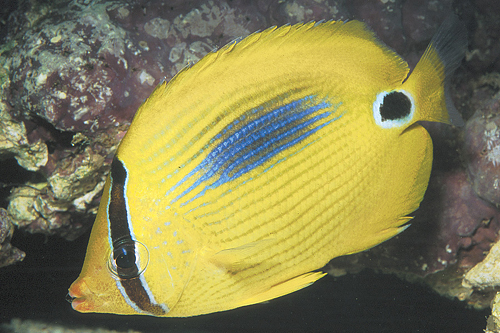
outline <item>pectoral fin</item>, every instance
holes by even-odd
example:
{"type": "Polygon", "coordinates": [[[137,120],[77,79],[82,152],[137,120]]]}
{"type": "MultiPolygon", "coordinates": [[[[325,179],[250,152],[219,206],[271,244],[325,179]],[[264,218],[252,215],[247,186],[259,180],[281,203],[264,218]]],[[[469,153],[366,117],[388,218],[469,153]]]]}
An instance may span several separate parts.
{"type": "Polygon", "coordinates": [[[273,242],[273,239],[264,239],[237,247],[222,250],[216,253],[211,257],[210,261],[217,266],[226,270],[234,273],[254,264],[256,263],[251,258],[260,252],[265,250],[265,248],[273,242]]]}

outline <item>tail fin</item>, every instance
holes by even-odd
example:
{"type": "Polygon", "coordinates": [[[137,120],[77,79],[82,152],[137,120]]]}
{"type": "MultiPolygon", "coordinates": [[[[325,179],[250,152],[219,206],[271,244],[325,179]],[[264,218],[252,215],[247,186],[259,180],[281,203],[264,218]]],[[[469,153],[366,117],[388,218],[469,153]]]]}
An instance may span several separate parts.
{"type": "Polygon", "coordinates": [[[449,91],[449,79],[453,73],[460,64],[464,56],[468,44],[467,37],[467,31],[463,23],[453,14],[446,18],[432,39],[425,52],[412,73],[403,86],[409,90],[416,98],[416,105],[418,109],[415,120],[437,121],[451,124],[457,126],[461,126],[464,124],[462,119],[452,102],[449,91]]]}
{"type": "Polygon", "coordinates": [[[447,17],[433,37],[427,50],[431,47],[434,47],[445,67],[445,75],[448,76],[452,74],[461,63],[468,45],[467,35],[467,31],[464,24],[459,19],[456,15],[453,14],[447,17]]]}

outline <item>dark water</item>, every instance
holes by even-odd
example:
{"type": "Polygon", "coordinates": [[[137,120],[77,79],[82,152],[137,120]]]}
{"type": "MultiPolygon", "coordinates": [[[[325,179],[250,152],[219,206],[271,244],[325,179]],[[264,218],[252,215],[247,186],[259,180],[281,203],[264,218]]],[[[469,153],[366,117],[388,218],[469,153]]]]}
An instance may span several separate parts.
{"type": "Polygon", "coordinates": [[[190,318],[156,318],[140,316],[125,316],[82,314],[75,312],[65,300],[67,289],[78,274],[83,260],[88,234],[71,243],[54,237],[47,239],[39,235],[23,235],[19,231],[12,243],[29,253],[24,262],[0,270],[0,323],[8,323],[12,318],[35,319],[62,325],[74,326],[101,327],[125,331],[129,329],[145,332],[359,332],[483,332],[489,310],[479,312],[466,308],[466,304],[440,297],[425,286],[406,283],[393,276],[376,274],[367,270],[359,274],[335,279],[327,276],[306,289],[269,302],[226,312],[190,318]]]}

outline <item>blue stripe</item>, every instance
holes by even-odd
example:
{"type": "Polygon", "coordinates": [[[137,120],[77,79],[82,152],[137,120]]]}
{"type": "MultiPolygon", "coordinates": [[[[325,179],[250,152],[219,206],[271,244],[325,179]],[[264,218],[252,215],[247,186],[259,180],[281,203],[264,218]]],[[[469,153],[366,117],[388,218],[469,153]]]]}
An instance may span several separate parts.
{"type": "Polygon", "coordinates": [[[332,108],[329,102],[323,101],[314,105],[314,96],[309,96],[269,111],[262,107],[250,110],[228,125],[209,141],[217,144],[199,165],[198,165],[168,191],[167,195],[190,179],[194,180],[190,186],[172,200],[171,205],[204,183],[208,182],[198,194],[181,204],[184,205],[204,195],[207,190],[215,188],[223,184],[234,180],[260,166],[281,152],[290,148],[340,117],[333,118],[324,122],[319,122],[331,116],[338,106],[332,108]]]}

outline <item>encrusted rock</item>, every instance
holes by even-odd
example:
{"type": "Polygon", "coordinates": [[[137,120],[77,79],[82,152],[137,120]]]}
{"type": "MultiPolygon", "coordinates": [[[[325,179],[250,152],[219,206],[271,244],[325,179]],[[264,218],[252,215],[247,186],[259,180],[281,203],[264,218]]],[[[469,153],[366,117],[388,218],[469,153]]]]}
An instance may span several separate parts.
{"type": "MultiPolygon", "coordinates": [[[[465,139],[466,145],[466,160],[469,173],[473,186],[475,192],[481,197],[495,205],[500,206],[500,107],[500,93],[496,96],[485,105],[476,111],[475,115],[467,122],[465,139]]],[[[500,88],[500,75],[496,75],[498,80],[498,84],[500,88]]]]}
{"type": "Polygon", "coordinates": [[[487,321],[487,326],[485,331],[483,332],[488,333],[499,333],[500,331],[500,292],[498,292],[495,297],[495,298],[492,302],[492,313],[489,317],[487,321]]]}
{"type": "Polygon", "coordinates": [[[0,156],[14,156],[20,166],[30,171],[36,171],[47,163],[48,157],[48,150],[46,145],[41,139],[31,143],[28,139],[25,126],[22,122],[13,120],[8,112],[8,108],[5,103],[0,102],[0,156]]]}
{"type": "Polygon", "coordinates": [[[491,248],[488,254],[484,260],[472,268],[465,276],[463,282],[464,286],[471,288],[473,287],[481,289],[490,288],[500,287],[500,241],[491,248]]]}
{"type": "Polygon", "coordinates": [[[13,234],[14,228],[10,218],[6,210],[0,207],[0,267],[7,266],[24,259],[25,253],[14,247],[10,243],[13,234]]]}

